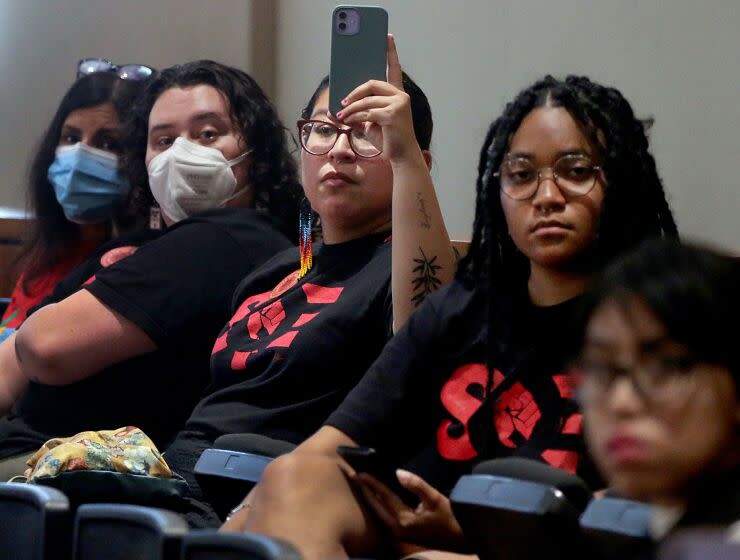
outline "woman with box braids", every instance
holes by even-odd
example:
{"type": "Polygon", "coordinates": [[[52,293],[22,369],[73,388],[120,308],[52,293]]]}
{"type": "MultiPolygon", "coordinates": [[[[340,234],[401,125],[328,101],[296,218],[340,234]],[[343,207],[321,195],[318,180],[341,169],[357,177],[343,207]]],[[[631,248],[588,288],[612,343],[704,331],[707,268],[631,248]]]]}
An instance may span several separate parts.
{"type": "MultiPolygon", "coordinates": [[[[495,173],[505,159],[511,139],[525,117],[540,106],[564,107],[597,149],[602,170],[607,180],[596,239],[582,257],[581,267],[593,271],[647,238],[664,236],[678,237],[677,227],[669,207],[653,156],[648,150],[646,122],[636,118],[630,104],[617,89],[600,85],[583,76],[568,76],[564,81],[548,76],[523,91],[506,107],[502,115],[491,124],[481,150],[478,167],[476,211],[470,253],[459,263],[458,276],[461,280],[488,286],[489,302],[494,300],[496,291],[513,287],[527,282],[530,272],[530,261],[517,247],[509,234],[500,196],[500,174],[495,173]]],[[[491,327],[488,331],[487,358],[489,377],[486,385],[490,390],[496,343],[502,333],[491,327]]],[[[489,307],[489,325],[494,324],[492,315],[499,311],[489,307]]]]}
{"type": "Polygon", "coordinates": [[[584,449],[580,414],[566,365],[575,342],[573,323],[589,279],[615,257],[650,237],[677,237],[677,231],[648,144],[644,123],[636,118],[629,104],[618,91],[579,76],[559,80],[548,76],[519,93],[490,127],[480,154],[474,231],[468,255],[461,261],[455,282],[430,296],[389,343],[360,382],[314,436],[267,467],[260,482],[227,526],[290,539],[307,559],[367,555],[390,546],[407,553],[413,546],[467,552],[471,551],[446,497],[459,477],[484,460],[513,456],[540,461],[582,477],[594,489],[604,486],[584,449]],[[337,456],[337,445],[371,447],[393,467],[404,468],[383,480],[352,469],[337,456]],[[406,504],[392,488],[399,485],[416,496],[406,504]]]}

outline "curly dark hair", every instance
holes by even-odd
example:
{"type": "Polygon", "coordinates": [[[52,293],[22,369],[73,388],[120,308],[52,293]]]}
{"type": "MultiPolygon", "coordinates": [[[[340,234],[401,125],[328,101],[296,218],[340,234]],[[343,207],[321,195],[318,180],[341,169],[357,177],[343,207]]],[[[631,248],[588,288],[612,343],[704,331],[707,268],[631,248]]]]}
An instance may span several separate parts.
{"type": "Polygon", "coordinates": [[[152,80],[131,113],[126,125],[126,132],[123,141],[122,170],[132,185],[140,186],[138,198],[132,203],[139,208],[147,208],[155,203],[149,187],[148,176],[145,160],[147,145],[149,115],[157,99],[168,89],[205,85],[212,86],[227,97],[233,125],[240,131],[251,152],[248,180],[255,193],[255,206],[280,219],[285,233],[293,237],[298,221],[298,209],[302,192],[297,176],[296,164],[288,148],[286,130],[279,119],[276,110],[255,80],[243,71],[209,60],[200,60],[164,69],[152,80]]]}
{"type": "MultiPolygon", "coordinates": [[[[64,122],[72,112],[111,102],[120,119],[125,120],[127,113],[144,86],[142,82],[120,79],[117,74],[104,72],[83,76],[74,83],[66,93],[39,144],[30,168],[28,206],[35,219],[28,239],[15,262],[16,267],[24,268],[23,288],[27,293],[31,282],[43,275],[46,271],[69,258],[77,249],[77,244],[81,238],[81,226],[67,219],[56,197],[53,187],[47,177],[48,170],[55,158],[55,152],[59,143],[64,122]]],[[[126,227],[137,221],[137,216],[124,207],[119,211],[114,220],[118,226],[126,227]]]]}
{"type": "Polygon", "coordinates": [[[606,186],[597,239],[592,251],[594,266],[600,266],[647,238],[659,236],[677,237],[678,233],[653,157],[648,150],[645,122],[636,118],[629,103],[617,89],[598,84],[586,77],[569,76],[563,80],[548,76],[519,93],[515,99],[505,107],[503,114],[491,124],[480,153],[478,168],[476,208],[473,234],[469,253],[460,263],[457,277],[465,281],[484,284],[488,281],[525,282],[529,272],[529,261],[517,248],[508,233],[499,193],[499,179],[495,176],[509,147],[510,140],[526,116],[535,108],[549,106],[565,108],[588,137],[596,150],[606,179],[606,186]]]}

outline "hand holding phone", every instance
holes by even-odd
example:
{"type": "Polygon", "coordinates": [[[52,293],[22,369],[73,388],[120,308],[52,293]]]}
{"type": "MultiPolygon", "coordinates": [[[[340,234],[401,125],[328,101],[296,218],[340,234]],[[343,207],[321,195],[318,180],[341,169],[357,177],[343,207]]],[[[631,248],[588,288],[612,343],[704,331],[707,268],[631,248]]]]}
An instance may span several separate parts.
{"type": "Polygon", "coordinates": [[[383,8],[367,6],[337,6],[332,13],[332,22],[329,94],[329,110],[334,115],[342,109],[341,101],[358,86],[372,79],[386,80],[386,56],[388,25],[388,14],[383,8]]]}
{"type": "Polygon", "coordinates": [[[406,504],[414,504],[418,502],[418,498],[411,492],[406,489],[400,484],[396,475],[396,471],[391,462],[383,458],[374,448],[366,447],[337,446],[337,452],[357,473],[366,473],[371,475],[384,484],[401,498],[406,504]]]}
{"type": "MultiPolygon", "coordinates": [[[[372,81],[363,83],[346,96],[342,110],[335,116],[345,125],[365,128],[365,136],[379,142],[382,153],[391,161],[420,163],[426,167],[422,153],[415,134],[411,104],[411,97],[404,91],[403,74],[399,60],[394,37],[389,34],[387,38],[388,46],[387,58],[388,70],[388,81],[372,81]]],[[[424,93],[416,92],[417,99],[424,93]]]]}
{"type": "Polygon", "coordinates": [[[385,480],[389,475],[388,463],[373,448],[339,446],[336,451],[361,475],[367,472],[384,484],[360,476],[358,483],[367,504],[377,515],[381,521],[399,541],[411,542],[432,548],[447,550],[461,550],[468,545],[461,528],[454,517],[449,499],[419,477],[409,472],[405,472],[404,479],[414,488],[414,492],[406,489],[398,481],[395,470],[392,470],[395,485],[402,490],[397,490],[385,480]],[[389,494],[390,489],[396,494],[389,494]]]}

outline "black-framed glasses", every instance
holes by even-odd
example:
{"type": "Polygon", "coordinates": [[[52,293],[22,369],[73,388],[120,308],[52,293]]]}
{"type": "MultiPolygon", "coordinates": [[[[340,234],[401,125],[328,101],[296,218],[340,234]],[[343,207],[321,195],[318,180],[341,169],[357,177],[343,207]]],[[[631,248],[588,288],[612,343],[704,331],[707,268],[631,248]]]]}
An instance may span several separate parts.
{"type": "Polygon", "coordinates": [[[594,165],[590,158],[584,155],[573,154],[561,157],[552,166],[536,168],[529,159],[516,157],[505,159],[501,165],[499,171],[493,174],[500,180],[501,191],[506,195],[515,200],[525,200],[533,197],[536,193],[543,178],[543,172],[549,169],[556,184],[564,193],[574,196],[582,196],[589,193],[593,188],[601,171],[601,167],[594,165]]]}
{"type": "Polygon", "coordinates": [[[371,123],[366,123],[348,128],[341,128],[329,122],[316,120],[299,120],[297,123],[300,142],[303,149],[312,155],[322,155],[328,153],[335,145],[340,135],[346,134],[352,151],[358,156],[364,158],[376,157],[382,153],[383,141],[382,127],[371,123]]]}
{"type": "Polygon", "coordinates": [[[695,387],[697,365],[702,362],[688,355],[666,356],[657,355],[642,359],[640,364],[630,367],[618,366],[598,359],[580,358],[573,364],[572,374],[576,377],[578,399],[582,405],[602,404],[617,379],[623,377],[629,380],[635,393],[646,403],[659,406],[684,403],[695,387]]]}
{"type": "Polygon", "coordinates": [[[153,68],[140,64],[131,64],[117,65],[106,59],[100,58],[86,58],[79,61],[77,69],[77,79],[86,75],[102,72],[111,72],[116,73],[122,79],[137,81],[142,81],[151,77],[155,72],[153,68]]]}

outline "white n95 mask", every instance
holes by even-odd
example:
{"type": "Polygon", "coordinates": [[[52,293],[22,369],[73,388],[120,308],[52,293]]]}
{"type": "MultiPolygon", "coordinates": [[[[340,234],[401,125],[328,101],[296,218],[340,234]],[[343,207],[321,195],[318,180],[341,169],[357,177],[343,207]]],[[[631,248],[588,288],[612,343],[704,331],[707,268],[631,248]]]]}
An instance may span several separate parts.
{"type": "Polygon", "coordinates": [[[147,167],[151,192],[163,212],[171,219],[177,222],[201,211],[221,207],[241,193],[235,193],[236,179],[231,168],[245,159],[250,151],[227,161],[221,151],[191,142],[179,136],[168,149],[152,159],[147,167]]]}

